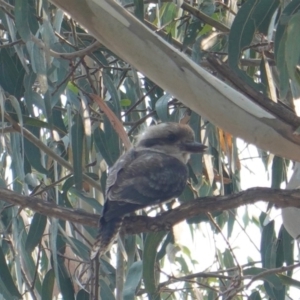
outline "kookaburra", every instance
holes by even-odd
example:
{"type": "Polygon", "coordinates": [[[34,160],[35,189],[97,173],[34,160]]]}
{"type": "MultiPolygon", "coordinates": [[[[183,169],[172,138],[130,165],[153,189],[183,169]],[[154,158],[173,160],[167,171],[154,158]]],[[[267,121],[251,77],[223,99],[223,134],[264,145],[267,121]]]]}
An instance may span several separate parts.
{"type": "Polygon", "coordinates": [[[199,153],[204,151],[206,147],[202,144],[196,142],[194,133],[190,126],[176,123],[160,123],[162,124],[148,127],[144,133],[139,137],[135,146],[130,150],[121,156],[110,170],[108,176],[106,184],[106,200],[99,223],[100,227],[99,234],[91,252],[91,259],[94,259],[99,252],[100,256],[104,255],[114,241],[121,227],[124,216],[127,214],[146,207],[162,203],[166,201],[179,196],[184,190],[188,177],[188,169],[186,165],[190,157],[190,153],[199,153]]]}

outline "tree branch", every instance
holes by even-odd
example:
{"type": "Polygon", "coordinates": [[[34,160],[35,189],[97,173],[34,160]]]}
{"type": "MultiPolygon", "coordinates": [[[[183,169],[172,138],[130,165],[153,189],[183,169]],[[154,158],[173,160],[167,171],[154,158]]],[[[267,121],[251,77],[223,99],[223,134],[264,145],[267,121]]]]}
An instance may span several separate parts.
{"type": "MultiPolygon", "coordinates": [[[[166,230],[170,230],[172,226],[186,219],[197,216],[202,213],[209,212],[223,211],[239,207],[243,205],[252,204],[260,201],[264,201],[272,203],[279,207],[287,207],[291,206],[300,208],[300,190],[285,190],[257,187],[231,195],[210,197],[202,197],[185,203],[176,208],[163,213],[155,217],[141,216],[130,216],[125,218],[123,232],[127,234],[137,234],[143,232],[154,232],[166,230]]],[[[49,217],[54,217],[68,221],[97,228],[98,224],[99,215],[88,213],[82,210],[71,209],[58,206],[53,203],[43,201],[36,197],[24,196],[5,189],[0,189],[0,199],[11,204],[16,205],[33,210],[49,217]]]]}
{"type": "MultiPolygon", "coordinates": [[[[90,0],[52,0],[50,1],[65,11],[84,27],[92,35],[116,55],[134,67],[162,88],[170,93],[184,104],[207,120],[235,136],[241,137],[249,143],[253,143],[260,148],[292,160],[300,161],[300,136],[293,133],[296,128],[289,122],[285,122],[262,107],[253,102],[246,96],[214,77],[208,72],[189,59],[185,54],[178,51],[153,32],[117,3],[113,0],[94,1],[90,0]]],[[[293,120],[297,120],[297,116],[293,115],[293,120]]]]}

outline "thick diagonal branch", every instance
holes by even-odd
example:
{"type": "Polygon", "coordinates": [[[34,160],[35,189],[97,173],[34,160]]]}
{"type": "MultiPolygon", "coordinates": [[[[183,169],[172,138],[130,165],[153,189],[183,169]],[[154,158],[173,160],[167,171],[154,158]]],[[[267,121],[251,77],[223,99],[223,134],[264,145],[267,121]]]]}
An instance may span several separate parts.
{"type": "MultiPolygon", "coordinates": [[[[300,208],[300,190],[280,190],[267,188],[257,187],[231,195],[224,196],[206,197],[199,198],[185,203],[176,208],[163,213],[155,217],[139,216],[130,216],[125,218],[123,230],[126,234],[135,234],[143,232],[151,232],[155,231],[168,230],[174,225],[186,219],[197,216],[202,213],[209,212],[224,211],[260,201],[272,202],[277,207],[286,207],[291,206],[300,208]]],[[[47,202],[42,201],[38,198],[27,196],[23,196],[9,190],[4,189],[0,189],[0,199],[8,203],[30,209],[50,217],[54,217],[76,223],[93,227],[97,227],[98,223],[99,215],[95,214],[91,214],[84,211],[66,208],[47,202]]]]}

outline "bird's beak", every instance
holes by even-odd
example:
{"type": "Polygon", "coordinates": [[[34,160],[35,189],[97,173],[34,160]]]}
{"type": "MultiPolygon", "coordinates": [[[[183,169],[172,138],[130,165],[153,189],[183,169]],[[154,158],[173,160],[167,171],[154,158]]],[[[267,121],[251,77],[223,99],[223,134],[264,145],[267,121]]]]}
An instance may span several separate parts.
{"type": "Polygon", "coordinates": [[[186,142],[182,144],[181,149],[184,151],[191,153],[199,153],[204,152],[207,148],[208,147],[200,143],[196,142],[186,142]]]}

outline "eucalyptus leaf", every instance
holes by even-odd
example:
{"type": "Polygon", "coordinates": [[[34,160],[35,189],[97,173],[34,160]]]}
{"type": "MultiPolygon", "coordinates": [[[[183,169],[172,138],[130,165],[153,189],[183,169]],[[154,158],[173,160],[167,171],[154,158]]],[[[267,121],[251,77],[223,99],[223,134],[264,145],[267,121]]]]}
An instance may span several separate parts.
{"type": "Polygon", "coordinates": [[[172,98],[172,96],[171,95],[167,93],[158,99],[155,105],[156,112],[161,121],[166,122],[169,120],[169,115],[168,110],[169,112],[168,103],[172,98]]]}
{"type": "Polygon", "coordinates": [[[29,9],[27,0],[16,0],[15,3],[15,21],[18,32],[22,38],[25,43],[31,39],[31,34],[28,21],[28,14],[27,14],[29,9]]]}
{"type": "Polygon", "coordinates": [[[237,15],[235,18],[230,31],[229,38],[228,55],[229,53],[228,61],[231,68],[242,78],[250,85],[254,88],[258,90],[264,90],[263,86],[254,82],[253,80],[242,71],[240,70],[239,65],[240,57],[242,54],[243,49],[251,44],[254,34],[258,31],[266,33],[274,13],[279,5],[279,0],[266,0],[262,1],[252,0],[247,0],[242,6],[239,10],[237,15]]]}
{"type": "Polygon", "coordinates": [[[55,279],[55,275],[53,269],[50,269],[46,274],[43,281],[42,288],[42,299],[45,300],[52,300],[54,287],[55,279]]]}
{"type": "Polygon", "coordinates": [[[144,247],[143,272],[143,278],[145,286],[145,288],[150,298],[154,296],[158,299],[161,298],[158,296],[157,283],[155,273],[155,264],[156,260],[157,250],[159,246],[166,234],[166,232],[158,232],[156,233],[149,233],[146,238],[144,247]]]}
{"type": "Polygon", "coordinates": [[[71,141],[73,152],[73,161],[74,175],[75,185],[78,190],[82,190],[82,175],[83,167],[82,163],[83,157],[82,158],[83,152],[83,144],[84,130],[82,120],[80,114],[76,114],[73,118],[73,123],[71,131],[72,138],[71,141]]]}
{"type": "Polygon", "coordinates": [[[134,300],[135,298],[135,294],[137,287],[139,284],[142,277],[143,272],[142,270],[143,266],[143,262],[141,261],[136,261],[130,266],[126,279],[123,292],[123,300],[134,300]]]}
{"type": "Polygon", "coordinates": [[[0,276],[1,280],[11,295],[16,297],[19,299],[21,299],[21,295],[18,290],[14,283],[14,281],[7,265],[5,257],[1,246],[0,248],[0,276]]]}
{"type": "Polygon", "coordinates": [[[47,217],[38,213],[35,213],[32,220],[30,227],[25,244],[25,249],[30,253],[33,251],[36,246],[40,243],[44,233],[47,221],[47,217]]]}

